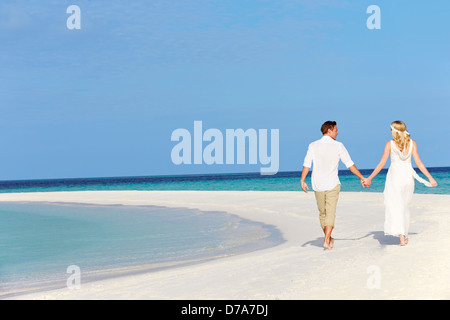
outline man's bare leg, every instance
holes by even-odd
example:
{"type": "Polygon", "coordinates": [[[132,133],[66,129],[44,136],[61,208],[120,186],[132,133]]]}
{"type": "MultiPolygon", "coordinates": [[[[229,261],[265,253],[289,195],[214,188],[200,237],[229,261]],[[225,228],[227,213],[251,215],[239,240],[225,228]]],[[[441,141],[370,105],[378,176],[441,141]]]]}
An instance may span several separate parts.
{"type": "Polygon", "coordinates": [[[333,226],[325,226],[323,230],[325,235],[324,246],[325,249],[327,250],[332,248],[333,246],[334,240],[331,236],[332,230],[333,230],[333,226]]]}

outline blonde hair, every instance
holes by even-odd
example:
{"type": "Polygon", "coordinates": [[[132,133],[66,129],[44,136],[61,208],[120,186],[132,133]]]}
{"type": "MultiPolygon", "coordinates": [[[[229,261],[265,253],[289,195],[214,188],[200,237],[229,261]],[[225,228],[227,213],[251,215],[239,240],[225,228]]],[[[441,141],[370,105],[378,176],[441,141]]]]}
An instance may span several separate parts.
{"type": "Polygon", "coordinates": [[[393,130],[392,131],[392,135],[394,139],[394,140],[399,148],[399,150],[403,152],[404,150],[408,148],[410,141],[410,137],[409,133],[407,134],[402,133],[408,130],[407,129],[405,123],[401,121],[395,121],[391,123],[392,127],[401,132],[397,132],[393,130]]]}

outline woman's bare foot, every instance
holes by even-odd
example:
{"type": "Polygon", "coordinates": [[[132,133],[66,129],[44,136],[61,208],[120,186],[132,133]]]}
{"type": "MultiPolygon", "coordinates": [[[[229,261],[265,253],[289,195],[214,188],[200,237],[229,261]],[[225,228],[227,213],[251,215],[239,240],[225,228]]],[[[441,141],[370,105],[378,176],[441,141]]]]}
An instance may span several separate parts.
{"type": "Polygon", "coordinates": [[[404,235],[400,235],[400,242],[399,244],[400,246],[404,246],[408,244],[408,240],[404,235]]]}

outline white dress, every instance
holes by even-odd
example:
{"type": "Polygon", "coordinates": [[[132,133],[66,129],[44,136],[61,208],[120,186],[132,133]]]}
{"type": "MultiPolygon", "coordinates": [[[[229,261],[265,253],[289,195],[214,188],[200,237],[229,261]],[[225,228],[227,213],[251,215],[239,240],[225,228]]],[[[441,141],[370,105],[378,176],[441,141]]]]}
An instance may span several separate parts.
{"type": "Polygon", "coordinates": [[[408,153],[405,155],[397,148],[393,140],[391,140],[391,164],[387,174],[384,192],[385,218],[384,230],[385,234],[397,236],[402,235],[408,236],[410,217],[410,212],[409,208],[414,191],[415,184],[414,178],[428,186],[431,186],[429,182],[419,177],[413,168],[411,162],[412,151],[414,146],[413,140],[410,140],[408,153]]]}

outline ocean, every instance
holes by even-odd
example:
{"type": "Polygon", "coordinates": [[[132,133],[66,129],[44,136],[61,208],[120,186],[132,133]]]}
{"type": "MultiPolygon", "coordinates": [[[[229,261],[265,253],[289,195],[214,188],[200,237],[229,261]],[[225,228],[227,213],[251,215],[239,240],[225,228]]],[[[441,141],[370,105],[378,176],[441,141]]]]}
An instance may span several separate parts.
{"type": "MultiPolygon", "coordinates": [[[[262,191],[300,191],[300,178],[301,172],[297,171],[290,172],[279,172],[275,175],[269,176],[256,173],[213,174],[197,175],[162,176],[117,177],[99,178],[59,179],[33,180],[0,181],[0,193],[11,192],[34,192],[67,191],[114,190],[234,190],[243,191],[247,190],[262,191]]],[[[371,187],[363,189],[358,178],[348,170],[339,170],[339,176],[341,183],[341,192],[383,192],[387,169],[383,169],[372,181],[371,187]]],[[[450,194],[450,167],[427,168],[438,183],[438,187],[429,188],[416,181],[415,192],[429,194],[450,194]]],[[[365,176],[369,176],[373,170],[359,170],[365,176]]],[[[425,177],[419,170],[415,169],[419,176],[425,177]]],[[[306,182],[311,186],[309,173],[306,182]]]]}
{"type": "MultiPolygon", "coordinates": [[[[150,206],[140,206],[15,202],[0,203],[0,298],[47,288],[60,288],[66,286],[70,274],[68,268],[72,266],[80,267],[83,282],[126,274],[151,271],[228,256],[275,246],[284,242],[282,235],[275,227],[243,219],[226,212],[205,212],[193,209],[150,206]]],[[[5,181],[0,181],[0,193],[23,192],[45,192],[95,190],[229,190],[292,191],[303,192],[300,188],[300,172],[281,172],[273,176],[263,176],[258,173],[248,173],[201,175],[102,178],[5,181]]],[[[342,192],[383,192],[386,169],[373,180],[370,188],[362,188],[359,179],[347,170],[340,171],[341,188],[342,192]]],[[[450,194],[450,167],[428,169],[440,186],[429,189],[416,181],[415,193],[450,194]]],[[[367,177],[373,170],[360,170],[367,177]]],[[[310,175],[307,181],[310,186],[310,175]]]]}
{"type": "Polygon", "coordinates": [[[135,273],[146,272],[219,258],[271,247],[284,242],[282,235],[275,227],[244,219],[226,212],[217,211],[213,212],[194,209],[153,206],[99,205],[88,204],[15,202],[2,202],[0,206],[0,298],[47,289],[62,288],[66,286],[74,268],[78,268],[82,283],[95,280],[135,273]]]}

